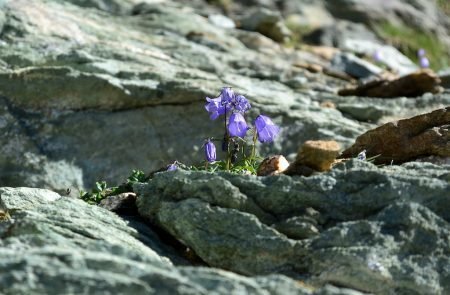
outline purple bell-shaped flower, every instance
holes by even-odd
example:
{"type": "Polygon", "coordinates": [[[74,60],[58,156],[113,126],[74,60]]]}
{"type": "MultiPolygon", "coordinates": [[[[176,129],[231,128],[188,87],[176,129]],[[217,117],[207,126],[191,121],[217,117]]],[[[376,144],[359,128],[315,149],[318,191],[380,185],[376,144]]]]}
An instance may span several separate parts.
{"type": "Polygon", "coordinates": [[[208,162],[212,162],[216,161],[216,148],[213,142],[208,139],[204,146],[205,150],[205,155],[206,159],[208,162]]]}
{"type": "Polygon", "coordinates": [[[255,124],[258,137],[258,139],[261,143],[272,142],[278,134],[280,132],[280,128],[272,122],[272,120],[268,117],[263,115],[259,115],[255,120],[255,124]]]}
{"type": "Polygon", "coordinates": [[[242,138],[245,137],[248,127],[246,122],[242,114],[240,113],[234,113],[229,117],[228,131],[231,137],[237,136],[242,138]]]}

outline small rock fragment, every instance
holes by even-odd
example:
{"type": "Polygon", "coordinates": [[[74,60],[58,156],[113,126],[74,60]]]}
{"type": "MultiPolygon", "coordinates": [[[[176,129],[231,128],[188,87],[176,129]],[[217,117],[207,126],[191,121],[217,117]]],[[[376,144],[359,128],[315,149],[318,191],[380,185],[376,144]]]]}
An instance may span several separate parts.
{"type": "Polygon", "coordinates": [[[208,15],[208,20],[213,24],[219,27],[221,27],[227,29],[233,29],[235,28],[235,24],[233,20],[223,15],[219,14],[208,15]]]}
{"type": "Polygon", "coordinates": [[[289,163],[284,156],[280,155],[275,155],[277,156],[273,156],[265,158],[259,166],[257,171],[257,175],[260,176],[265,176],[276,175],[281,173],[287,169],[289,165],[289,163]]]}
{"type": "Polygon", "coordinates": [[[368,78],[368,77],[381,74],[383,71],[381,68],[350,53],[337,53],[331,62],[331,66],[330,70],[333,70],[343,72],[355,78],[368,78]]]}
{"type": "Polygon", "coordinates": [[[274,225],[274,228],[278,231],[286,235],[287,237],[295,239],[306,239],[310,238],[319,234],[319,230],[317,229],[316,225],[301,217],[293,217],[281,222],[274,225]]]}
{"type": "Polygon", "coordinates": [[[299,151],[295,162],[298,166],[298,164],[307,166],[317,171],[326,171],[331,169],[331,166],[339,154],[340,146],[336,141],[330,141],[320,140],[314,141],[310,140],[305,142],[299,151]]]}

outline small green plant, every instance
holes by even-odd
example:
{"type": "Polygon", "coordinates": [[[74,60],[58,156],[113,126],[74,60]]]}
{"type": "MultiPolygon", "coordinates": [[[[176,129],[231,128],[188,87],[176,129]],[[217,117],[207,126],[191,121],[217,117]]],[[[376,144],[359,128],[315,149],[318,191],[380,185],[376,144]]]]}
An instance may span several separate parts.
{"type": "Polygon", "coordinates": [[[139,182],[144,182],[148,180],[144,172],[139,170],[132,170],[131,174],[122,185],[116,186],[108,187],[105,181],[96,182],[94,187],[91,192],[87,192],[82,190],[80,192],[80,198],[90,204],[98,204],[104,199],[109,196],[116,195],[122,193],[129,192],[133,192],[133,184],[139,182]]]}

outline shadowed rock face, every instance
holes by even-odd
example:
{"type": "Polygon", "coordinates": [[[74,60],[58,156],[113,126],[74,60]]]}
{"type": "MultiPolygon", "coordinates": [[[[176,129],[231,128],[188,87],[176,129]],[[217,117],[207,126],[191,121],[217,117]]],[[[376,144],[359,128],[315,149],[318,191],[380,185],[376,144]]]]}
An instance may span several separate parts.
{"type": "Polygon", "coordinates": [[[148,184],[136,184],[135,189],[138,196],[137,206],[140,214],[165,230],[194,251],[209,265],[251,275],[279,272],[294,277],[300,277],[315,285],[330,283],[378,294],[390,294],[394,289],[397,294],[425,294],[431,290],[438,295],[449,292],[449,253],[450,216],[448,212],[450,184],[448,165],[441,167],[430,164],[417,163],[381,168],[360,160],[353,160],[337,167],[328,173],[307,178],[283,176],[261,177],[179,171],[156,174],[148,184]],[[423,273],[430,274],[424,278],[423,273]]]}

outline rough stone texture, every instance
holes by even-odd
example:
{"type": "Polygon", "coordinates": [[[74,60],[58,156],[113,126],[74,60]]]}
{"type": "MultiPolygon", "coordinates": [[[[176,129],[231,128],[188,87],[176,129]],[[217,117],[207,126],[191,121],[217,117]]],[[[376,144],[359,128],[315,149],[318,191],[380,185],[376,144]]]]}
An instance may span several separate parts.
{"type": "Polygon", "coordinates": [[[344,44],[343,49],[351,51],[361,55],[365,55],[369,57],[373,58],[376,52],[380,55],[381,59],[379,62],[386,65],[395,72],[401,75],[405,75],[409,74],[418,70],[418,66],[412,61],[398,50],[391,46],[382,44],[374,41],[354,38],[356,39],[346,39],[344,44]]]}
{"type": "Polygon", "coordinates": [[[257,32],[221,28],[214,25],[200,12],[211,11],[205,3],[197,1],[199,10],[187,8],[186,3],[166,0],[164,5],[150,1],[139,4],[135,1],[110,1],[11,0],[3,2],[2,12],[5,16],[3,30],[0,36],[0,118],[0,184],[15,186],[36,186],[63,191],[70,187],[91,187],[98,179],[117,184],[128,176],[132,169],[151,171],[176,160],[189,164],[201,161],[202,155],[199,151],[205,137],[222,135],[221,124],[210,121],[203,107],[205,96],[215,96],[220,88],[227,85],[246,95],[252,102],[251,118],[261,113],[271,116],[275,122],[285,128],[275,144],[260,146],[263,153],[295,155],[299,143],[312,138],[337,140],[348,147],[358,135],[368,130],[368,126],[346,118],[337,110],[324,110],[312,101],[318,93],[315,89],[325,89],[328,94],[343,86],[342,81],[318,73],[307,77],[302,83],[308,87],[310,92],[301,92],[288,86],[294,77],[304,76],[304,71],[294,65],[298,62],[322,61],[321,57],[309,52],[286,49],[257,32]],[[62,177],[56,178],[51,172],[57,170],[62,177]]]}
{"type": "Polygon", "coordinates": [[[149,228],[139,232],[115,214],[101,208],[89,205],[79,200],[60,196],[48,190],[25,188],[0,188],[0,204],[2,209],[9,212],[12,219],[0,222],[0,288],[2,294],[240,294],[325,294],[331,288],[330,294],[352,294],[352,290],[334,289],[330,286],[313,291],[312,289],[284,276],[276,275],[249,278],[222,270],[202,267],[174,266],[166,256],[170,247],[162,244],[149,228]],[[137,239],[142,239],[145,244],[137,239]]]}
{"type": "Polygon", "coordinates": [[[392,161],[395,163],[401,163],[423,157],[429,156],[450,157],[450,107],[402,120],[388,123],[367,132],[358,137],[354,145],[342,152],[341,158],[355,157],[360,152],[365,149],[368,157],[377,156],[375,163],[380,163],[388,164],[392,161]]]}
{"type": "Polygon", "coordinates": [[[437,5],[435,1],[421,0],[412,1],[404,0],[392,0],[388,1],[380,0],[325,0],[325,5],[334,17],[351,21],[358,23],[363,23],[369,26],[382,22],[388,22],[392,24],[405,25],[436,36],[444,42],[449,42],[450,28],[450,22],[447,15],[443,13],[437,5]]]}
{"type": "Polygon", "coordinates": [[[269,272],[280,272],[295,278],[300,277],[307,283],[320,286],[328,283],[376,294],[447,294],[450,290],[450,238],[450,216],[449,212],[450,166],[437,166],[427,163],[410,163],[399,166],[388,166],[380,168],[368,162],[355,160],[337,165],[331,172],[306,178],[302,177],[277,176],[263,177],[179,171],[156,174],[148,184],[136,184],[134,188],[138,196],[138,209],[140,214],[167,231],[181,242],[192,249],[209,265],[249,274],[263,274],[269,272]]]}
{"type": "Polygon", "coordinates": [[[441,81],[437,75],[432,71],[428,69],[425,69],[399,78],[394,80],[375,80],[359,86],[352,88],[343,89],[339,90],[338,94],[344,96],[354,96],[352,95],[363,96],[388,98],[404,96],[409,97],[416,97],[428,92],[433,93],[438,93],[442,91],[440,85],[441,81]]]}
{"type": "Polygon", "coordinates": [[[264,8],[260,8],[255,11],[251,14],[240,20],[242,28],[246,30],[255,31],[259,32],[264,35],[278,42],[282,42],[286,41],[291,37],[291,33],[284,23],[281,16],[278,12],[264,8]]]}
{"type": "Polygon", "coordinates": [[[331,165],[336,159],[339,154],[341,148],[339,144],[335,141],[321,141],[319,140],[315,141],[311,140],[305,142],[300,148],[297,155],[296,160],[294,165],[305,165],[317,171],[326,171],[331,169],[331,165]]]}
{"type": "Polygon", "coordinates": [[[331,63],[331,67],[336,70],[344,72],[353,77],[358,78],[368,78],[368,77],[381,74],[383,70],[377,66],[355,56],[355,55],[348,53],[337,53],[334,57],[331,63]]]}
{"type": "Polygon", "coordinates": [[[319,28],[304,37],[304,40],[311,44],[330,46],[343,49],[347,49],[345,47],[348,41],[357,39],[358,40],[377,41],[378,39],[375,34],[371,31],[365,26],[361,24],[354,23],[346,21],[339,21],[319,28]]]}

